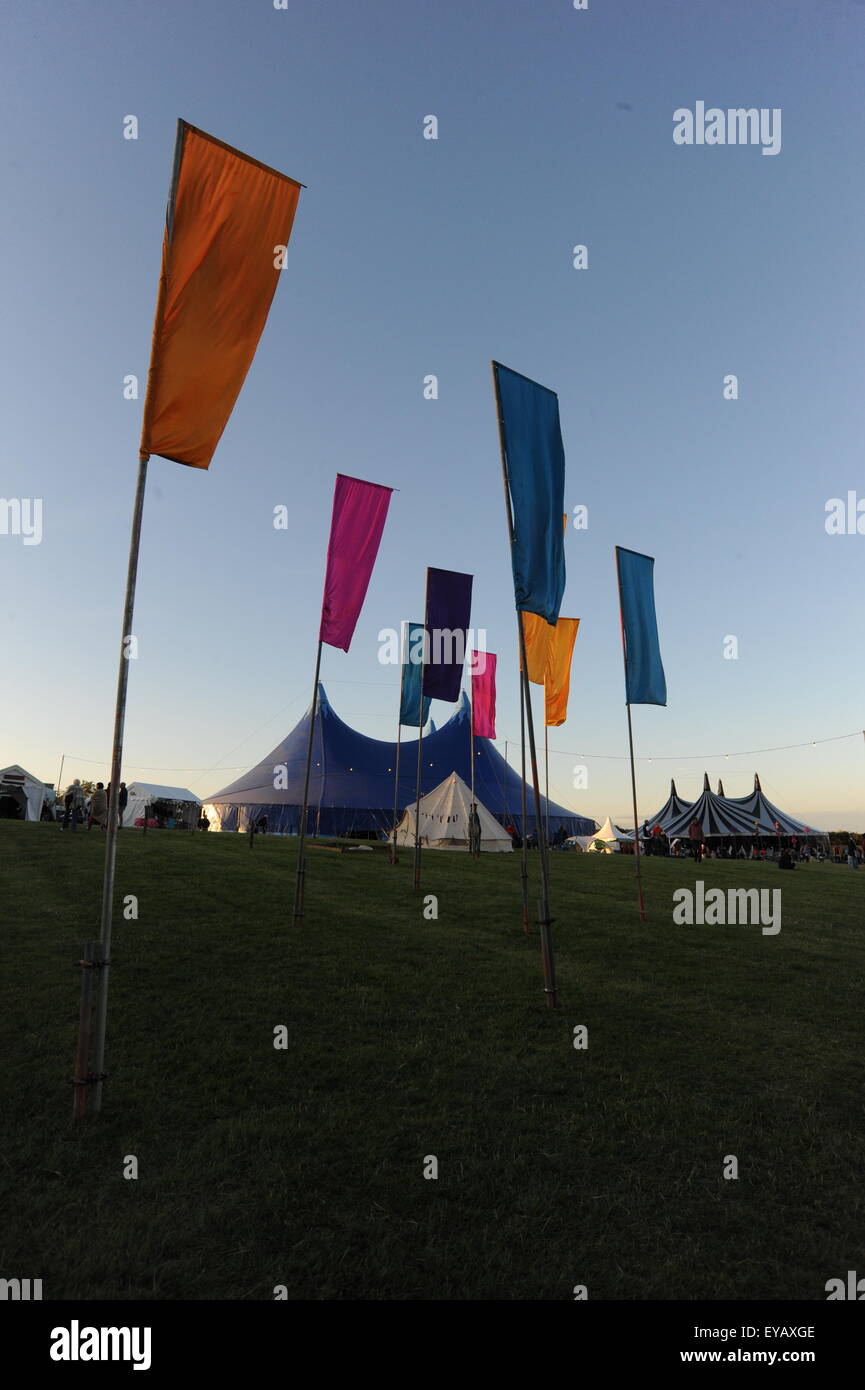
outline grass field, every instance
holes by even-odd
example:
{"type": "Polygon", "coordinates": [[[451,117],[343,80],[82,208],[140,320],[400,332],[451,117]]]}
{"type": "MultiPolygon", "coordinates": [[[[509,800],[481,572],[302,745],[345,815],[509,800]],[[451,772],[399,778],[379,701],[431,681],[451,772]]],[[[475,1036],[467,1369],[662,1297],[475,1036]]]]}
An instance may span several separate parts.
{"type": "Polygon", "coordinates": [[[163,832],[120,835],[117,892],[139,898],[139,920],[115,923],[104,1114],[76,1129],[69,1121],[82,944],[96,932],[104,839],[93,833],[61,834],[58,827],[0,822],[3,1078],[1,1276],[42,1278],[44,1299],[271,1299],[280,1284],[292,1299],[572,1299],[575,1284],[587,1285],[589,1299],[825,1299],[825,1281],[863,1266],[862,998],[865,874],[818,864],[785,875],[765,863],[645,861],[649,922],[637,921],[632,859],[553,854],[551,897],[563,1007],[544,1008],[537,935],[521,932],[518,856],[424,855],[424,892],[438,896],[438,920],[425,920],[406,854],[395,870],[379,854],[309,854],[306,927],[291,928],[295,845],[283,840],[163,832]],[[783,888],[783,929],[672,925],[672,891],[700,878],[708,885],[783,888]],[[574,1025],[588,1026],[588,1049],[572,1047],[574,1025]],[[138,1157],[138,1180],[123,1178],[125,1155],[138,1157]],[[723,1178],[725,1155],[738,1157],[738,1180],[723,1178]],[[274,1049],[274,1027],[287,1026],[288,1049],[274,1049]],[[438,1179],[423,1178],[426,1155],[438,1158],[438,1179]]]}

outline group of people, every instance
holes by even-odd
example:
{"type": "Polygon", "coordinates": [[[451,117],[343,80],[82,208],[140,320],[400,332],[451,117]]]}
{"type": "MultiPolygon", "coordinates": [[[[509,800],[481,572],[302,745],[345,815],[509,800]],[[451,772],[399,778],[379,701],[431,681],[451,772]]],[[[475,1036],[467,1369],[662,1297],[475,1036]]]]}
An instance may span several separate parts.
{"type": "MultiPolygon", "coordinates": [[[[557,830],[552,833],[547,841],[548,849],[562,849],[566,844],[569,838],[568,833],[564,826],[560,826],[557,830]]],[[[505,829],[511,838],[514,849],[522,849],[523,840],[513,821],[508,821],[505,825],[505,829]]],[[[526,847],[535,850],[538,846],[538,838],[537,831],[533,830],[526,835],[526,847]]],[[[481,828],[478,821],[478,833],[481,828]]]]}
{"type": "MultiPolygon", "coordinates": [[[[61,828],[65,832],[68,828],[74,832],[79,824],[86,824],[88,830],[95,827],[103,830],[107,828],[111,785],[98,782],[88,797],[79,779],[75,779],[64,795],[64,811],[61,828]]],[[[122,827],[123,817],[128,801],[128,793],[125,782],[121,782],[119,787],[118,808],[118,829],[122,827]]]]}

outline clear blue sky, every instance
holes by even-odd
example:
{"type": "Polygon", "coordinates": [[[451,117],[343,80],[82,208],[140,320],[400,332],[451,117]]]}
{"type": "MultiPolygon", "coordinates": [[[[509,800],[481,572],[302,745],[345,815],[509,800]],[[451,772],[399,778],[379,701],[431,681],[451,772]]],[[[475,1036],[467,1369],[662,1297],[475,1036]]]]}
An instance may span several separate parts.
{"type": "Polygon", "coordinates": [[[670,704],[634,709],[641,814],[657,809],[674,774],[682,794],[698,793],[704,768],[743,795],[757,767],[768,795],[794,813],[865,826],[863,737],[792,752],[709,760],[701,755],[823,739],[863,727],[863,537],[825,534],[825,501],[864,489],[863,293],[865,6],[852,0],[657,0],[595,0],[581,13],[568,0],[368,3],[247,0],[8,2],[2,19],[2,496],[43,498],[43,543],[0,534],[0,630],[4,669],[0,756],[45,777],[107,776],[122,596],[142,403],[123,400],[123,376],[146,378],[167,190],[178,115],[305,183],[288,258],[258,355],[208,474],[154,458],[150,466],[135,626],[141,653],[131,672],[124,774],[213,792],[267,753],[297,720],[309,699],[334,474],[339,470],[397,487],[370,593],[349,655],[326,648],[322,676],[336,712],[371,736],[394,737],[398,672],[377,662],[377,632],[421,613],[425,565],[474,572],[474,619],[500,657],[499,730],[512,749],[518,726],[514,614],[489,363],[492,356],[558,391],[568,467],[567,504],[589,506],[589,530],[568,533],[565,614],[581,617],[568,724],[551,732],[553,794],[587,815],[629,817],[627,738],[613,552],[616,543],[656,555],[656,595],[670,704]],[[706,106],[782,108],[782,151],[673,144],[673,110],[706,106]],[[572,791],[573,752],[588,754],[589,788],[572,791]],[[273,506],[289,506],[289,531],[272,529],[273,506]],[[724,374],[738,375],[740,399],[722,399],[724,374]],[[572,268],[574,244],[588,244],[589,270],[572,268]],[[438,116],[439,140],[421,138],[425,115],[438,116]],[[139,140],[122,139],[126,114],[139,117],[139,140]],[[427,373],[439,376],[439,400],[422,398],[427,373]],[[739,638],[739,660],[723,659],[725,635],[739,638]]]}

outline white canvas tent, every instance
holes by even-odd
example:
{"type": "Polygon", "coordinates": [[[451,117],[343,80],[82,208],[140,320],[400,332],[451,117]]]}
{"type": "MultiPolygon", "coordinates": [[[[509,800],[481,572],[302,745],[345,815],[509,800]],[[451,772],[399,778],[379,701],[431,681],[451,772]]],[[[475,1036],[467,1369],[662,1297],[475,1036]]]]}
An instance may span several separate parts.
{"type": "MultiPolygon", "coordinates": [[[[419,805],[420,844],[425,848],[468,852],[469,819],[471,807],[471,790],[455,771],[445,780],[421,799],[419,805]]],[[[511,837],[476,797],[477,810],[481,828],[481,852],[513,852],[511,837]]],[[[416,807],[413,802],[406,810],[396,832],[397,846],[413,847],[415,842],[416,807]]]]}
{"type": "Polygon", "coordinates": [[[609,816],[594,835],[577,837],[578,842],[583,850],[594,852],[617,853],[621,843],[632,843],[633,838],[632,834],[625,832],[613,825],[609,816]],[[603,850],[595,849],[599,841],[603,844],[603,850]]]}
{"type": "Polygon", "coordinates": [[[134,781],[127,786],[128,800],[122,823],[124,827],[134,827],[136,819],[143,819],[148,809],[157,801],[179,803],[177,819],[182,819],[191,824],[197,823],[200,799],[188,789],[134,781]]]}
{"type": "Polygon", "coordinates": [[[19,765],[11,765],[0,771],[0,795],[10,802],[14,801],[24,805],[25,809],[24,819],[31,821],[40,821],[46,791],[45,784],[19,765]]]}

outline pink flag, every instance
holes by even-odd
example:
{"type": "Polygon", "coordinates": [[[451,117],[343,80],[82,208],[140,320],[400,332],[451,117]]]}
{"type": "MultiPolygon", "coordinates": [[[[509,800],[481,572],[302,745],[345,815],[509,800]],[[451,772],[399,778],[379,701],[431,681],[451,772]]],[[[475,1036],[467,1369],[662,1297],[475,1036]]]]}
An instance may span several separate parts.
{"type": "Polygon", "coordinates": [[[319,639],[348,652],[366,594],[383,532],[392,489],[337,473],[327,562],[319,639]]]}
{"type": "Polygon", "coordinates": [[[472,730],[475,736],[495,739],[496,675],[496,654],[473,651],[471,669],[472,695],[472,730]]]}

